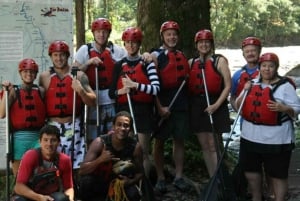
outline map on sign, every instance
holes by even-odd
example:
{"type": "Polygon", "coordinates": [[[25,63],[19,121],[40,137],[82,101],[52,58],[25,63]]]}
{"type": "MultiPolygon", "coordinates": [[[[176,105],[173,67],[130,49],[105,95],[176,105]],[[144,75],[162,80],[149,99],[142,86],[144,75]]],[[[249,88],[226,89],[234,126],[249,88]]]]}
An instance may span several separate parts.
{"type": "MultiPolygon", "coordinates": [[[[48,48],[50,43],[56,40],[62,40],[68,43],[71,50],[73,47],[73,9],[72,0],[25,0],[21,1],[15,0],[0,0],[0,83],[6,79],[15,84],[20,84],[21,82],[18,72],[18,63],[25,58],[32,58],[39,64],[39,72],[41,72],[53,65],[48,55],[48,48]]],[[[4,120],[0,120],[0,154],[1,152],[5,158],[5,125],[4,120]]],[[[1,162],[2,158],[1,153],[0,158],[0,168],[4,168],[1,165],[6,163],[1,162]]]]}

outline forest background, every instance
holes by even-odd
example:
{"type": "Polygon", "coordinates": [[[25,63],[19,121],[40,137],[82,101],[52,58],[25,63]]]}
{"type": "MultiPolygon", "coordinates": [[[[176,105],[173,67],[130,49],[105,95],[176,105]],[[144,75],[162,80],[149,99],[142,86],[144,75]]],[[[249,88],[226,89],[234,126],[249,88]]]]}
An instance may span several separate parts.
{"type": "Polygon", "coordinates": [[[75,47],[78,49],[81,45],[93,40],[90,30],[90,24],[95,18],[102,17],[108,18],[113,23],[113,30],[110,38],[113,42],[121,44],[121,33],[128,27],[133,26],[137,26],[141,28],[144,35],[143,44],[143,51],[149,51],[154,47],[158,47],[160,43],[159,28],[164,21],[171,20],[177,21],[181,27],[180,36],[180,47],[188,57],[193,56],[195,50],[193,42],[194,36],[197,31],[204,28],[213,30],[216,48],[240,48],[241,40],[248,36],[255,36],[261,39],[264,47],[298,45],[300,44],[300,1],[296,0],[271,0],[267,1],[255,0],[203,0],[199,1],[189,0],[85,0],[75,0],[75,34],[76,32],[75,47]]]}
{"type": "MultiPolygon", "coordinates": [[[[185,53],[188,58],[191,58],[195,52],[194,45],[194,36],[197,31],[201,29],[212,29],[214,36],[214,40],[216,49],[227,48],[235,49],[240,47],[241,41],[248,36],[255,36],[261,39],[264,47],[285,46],[295,46],[300,45],[300,0],[208,0],[105,0],[74,0],[74,44],[75,50],[85,43],[93,41],[93,37],[90,29],[90,25],[95,18],[102,17],[108,18],[113,23],[113,28],[110,39],[113,42],[122,45],[121,36],[122,32],[128,27],[133,26],[137,26],[142,29],[144,37],[142,45],[142,51],[150,51],[151,49],[160,45],[160,41],[159,30],[162,23],[169,20],[173,20],[178,22],[180,26],[180,43],[179,48],[185,53]]],[[[191,172],[196,169],[203,169],[203,174],[206,174],[202,158],[197,140],[189,140],[186,152],[186,160],[188,169],[184,172],[191,172]]],[[[4,200],[5,179],[1,176],[0,183],[1,188],[0,195],[0,200],[4,200]]],[[[171,145],[164,155],[171,156],[171,145]]],[[[300,135],[298,130],[297,140],[299,144],[300,141],[300,135]]]]}

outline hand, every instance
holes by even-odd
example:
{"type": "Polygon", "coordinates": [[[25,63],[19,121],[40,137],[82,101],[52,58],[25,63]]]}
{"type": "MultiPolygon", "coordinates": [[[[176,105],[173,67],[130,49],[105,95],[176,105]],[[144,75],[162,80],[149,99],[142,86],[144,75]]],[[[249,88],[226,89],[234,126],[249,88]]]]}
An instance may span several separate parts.
{"type": "Polygon", "coordinates": [[[51,197],[47,195],[41,195],[39,199],[39,201],[54,201],[54,198],[51,197]]]}
{"type": "Polygon", "coordinates": [[[98,57],[94,57],[90,58],[87,62],[87,65],[99,65],[103,64],[103,61],[98,57]]]}
{"type": "Polygon", "coordinates": [[[106,150],[106,146],[104,143],[103,147],[104,145],[101,155],[98,157],[100,158],[102,162],[118,161],[120,160],[120,158],[116,158],[109,150],[106,150]]]}
{"type": "Polygon", "coordinates": [[[126,73],[124,78],[122,78],[122,83],[125,88],[134,88],[136,89],[138,87],[138,83],[133,81],[129,78],[127,74],[126,73]]]}
{"type": "Polygon", "coordinates": [[[217,109],[216,105],[214,104],[213,104],[209,106],[205,109],[205,113],[206,112],[210,115],[214,113],[217,109]]]}
{"type": "Polygon", "coordinates": [[[126,94],[130,92],[130,88],[124,87],[118,90],[118,95],[121,95],[126,94]]]}
{"type": "Polygon", "coordinates": [[[162,118],[166,118],[171,114],[169,108],[170,107],[162,107],[159,109],[159,113],[162,118]]]}
{"type": "Polygon", "coordinates": [[[151,54],[147,52],[145,52],[144,54],[143,52],[142,59],[143,60],[147,63],[151,63],[153,60],[153,59],[151,54]]]}
{"type": "Polygon", "coordinates": [[[6,89],[9,91],[13,88],[13,84],[11,82],[7,81],[4,81],[2,82],[3,90],[7,90],[6,89]]]}
{"type": "Polygon", "coordinates": [[[283,108],[283,104],[275,101],[269,100],[267,106],[270,110],[270,111],[274,111],[281,112],[283,108]]]}
{"type": "Polygon", "coordinates": [[[244,86],[244,90],[246,91],[250,89],[252,84],[251,81],[247,81],[244,86]]]}
{"type": "Polygon", "coordinates": [[[78,93],[80,93],[83,89],[81,82],[76,78],[75,77],[72,81],[72,85],[71,86],[75,92],[76,91],[78,93]]]}

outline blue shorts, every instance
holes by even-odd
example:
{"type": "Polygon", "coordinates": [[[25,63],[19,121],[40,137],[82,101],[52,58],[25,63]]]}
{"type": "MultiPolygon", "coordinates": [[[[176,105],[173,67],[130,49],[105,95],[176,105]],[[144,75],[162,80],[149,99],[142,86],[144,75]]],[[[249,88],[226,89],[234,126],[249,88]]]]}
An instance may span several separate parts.
{"type": "Polygon", "coordinates": [[[40,147],[39,138],[39,131],[18,131],[13,133],[13,156],[14,160],[21,160],[23,155],[27,150],[32,149],[38,148],[40,147]]]}

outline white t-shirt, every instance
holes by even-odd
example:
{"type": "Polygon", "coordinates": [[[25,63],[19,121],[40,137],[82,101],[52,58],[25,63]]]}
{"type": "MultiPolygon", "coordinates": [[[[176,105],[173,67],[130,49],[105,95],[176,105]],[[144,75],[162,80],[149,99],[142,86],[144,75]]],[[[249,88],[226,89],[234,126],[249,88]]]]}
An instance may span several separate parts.
{"type": "MultiPolygon", "coordinates": [[[[86,45],[82,45],[75,54],[74,59],[76,61],[81,64],[84,64],[90,59],[88,51],[88,46],[86,45]]],[[[126,50],[118,45],[114,44],[113,45],[109,47],[111,51],[112,59],[116,62],[127,56],[127,54],[126,50]]],[[[108,94],[109,89],[105,89],[103,90],[99,90],[98,93],[98,104],[101,105],[105,105],[113,103],[115,103],[115,100],[111,99],[108,94]]],[[[92,50],[99,52],[95,47],[95,42],[93,42],[92,44],[91,42],[92,50]]],[[[95,93],[97,93],[96,90],[95,93]]]]}
{"type": "MultiPolygon", "coordinates": [[[[265,144],[289,144],[295,141],[295,135],[294,131],[293,122],[289,121],[285,121],[280,125],[271,126],[265,125],[258,125],[248,121],[244,119],[242,125],[242,137],[247,140],[254,142],[265,144]]],[[[296,93],[295,88],[288,82],[281,85],[277,88],[273,94],[274,97],[277,102],[280,102],[293,108],[295,112],[295,114],[299,114],[300,110],[300,100],[296,93]]],[[[273,87],[270,85],[266,85],[262,84],[262,88],[269,87],[273,87]]]]}

